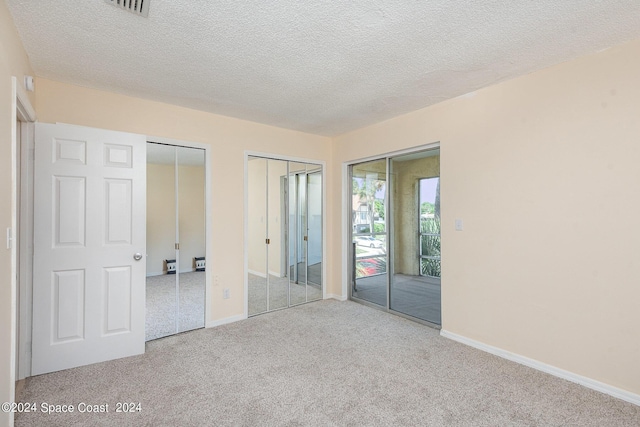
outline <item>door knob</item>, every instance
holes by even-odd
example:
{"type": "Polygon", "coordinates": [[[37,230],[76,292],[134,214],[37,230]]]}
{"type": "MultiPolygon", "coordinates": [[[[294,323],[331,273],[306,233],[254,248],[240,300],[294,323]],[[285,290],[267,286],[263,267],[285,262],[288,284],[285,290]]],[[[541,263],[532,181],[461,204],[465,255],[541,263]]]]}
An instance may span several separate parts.
{"type": "Polygon", "coordinates": [[[138,261],[142,259],[142,254],[140,253],[135,253],[133,257],[134,259],[134,260],[138,261]]]}

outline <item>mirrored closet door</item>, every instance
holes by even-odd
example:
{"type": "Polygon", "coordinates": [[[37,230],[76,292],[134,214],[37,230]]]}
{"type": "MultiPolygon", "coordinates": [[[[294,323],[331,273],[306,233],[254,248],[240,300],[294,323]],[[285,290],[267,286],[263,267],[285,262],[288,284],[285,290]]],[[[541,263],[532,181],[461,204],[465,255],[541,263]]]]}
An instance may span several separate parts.
{"type": "Polygon", "coordinates": [[[152,143],[147,143],[147,253],[146,308],[146,341],[190,330],[205,327],[205,271],[206,267],[205,250],[205,167],[204,150],[192,148],[152,143]]]}
{"type": "Polygon", "coordinates": [[[248,162],[248,303],[249,316],[322,299],[322,169],[320,165],[257,157],[249,157],[248,162]]]}

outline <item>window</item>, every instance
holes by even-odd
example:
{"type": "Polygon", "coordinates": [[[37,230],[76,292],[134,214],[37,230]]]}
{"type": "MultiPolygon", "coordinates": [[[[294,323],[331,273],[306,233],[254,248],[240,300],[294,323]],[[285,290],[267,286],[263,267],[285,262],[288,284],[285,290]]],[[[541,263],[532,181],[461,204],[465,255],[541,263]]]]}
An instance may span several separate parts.
{"type": "Polygon", "coordinates": [[[441,253],[440,216],[439,177],[419,179],[419,234],[420,274],[423,276],[435,277],[439,278],[441,275],[441,253]]]}

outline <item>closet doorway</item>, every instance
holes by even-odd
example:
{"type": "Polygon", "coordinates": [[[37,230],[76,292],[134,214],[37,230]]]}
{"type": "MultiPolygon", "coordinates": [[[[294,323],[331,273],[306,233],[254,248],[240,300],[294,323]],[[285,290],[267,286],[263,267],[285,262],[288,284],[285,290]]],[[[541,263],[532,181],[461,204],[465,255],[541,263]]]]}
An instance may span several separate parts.
{"type": "Polygon", "coordinates": [[[247,163],[247,234],[248,259],[247,282],[247,313],[252,316],[316,300],[323,299],[323,229],[322,166],[318,164],[291,161],[261,157],[249,156],[247,163]]]}
{"type": "Polygon", "coordinates": [[[205,327],[205,273],[206,265],[205,212],[205,150],[201,149],[148,142],[147,147],[147,259],[146,298],[146,341],[205,327]]]}

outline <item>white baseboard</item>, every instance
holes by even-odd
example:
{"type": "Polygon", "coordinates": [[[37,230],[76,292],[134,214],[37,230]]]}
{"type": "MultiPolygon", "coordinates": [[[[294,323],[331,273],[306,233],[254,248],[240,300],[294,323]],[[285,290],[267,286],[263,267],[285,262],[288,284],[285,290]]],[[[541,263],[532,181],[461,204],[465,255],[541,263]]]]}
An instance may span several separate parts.
{"type": "Polygon", "coordinates": [[[552,375],[578,384],[594,390],[620,399],[633,404],[640,406],[640,395],[573,373],[542,362],[483,343],[442,329],[439,334],[444,337],[478,349],[503,358],[532,368],[552,375]]]}
{"type": "Polygon", "coordinates": [[[247,317],[243,314],[239,315],[238,315],[216,320],[211,321],[207,321],[206,326],[206,328],[210,328],[236,322],[241,320],[245,320],[247,317]]]}
{"type": "Polygon", "coordinates": [[[333,294],[327,293],[325,297],[325,299],[334,299],[340,301],[346,301],[348,297],[337,294],[333,294]]]}

